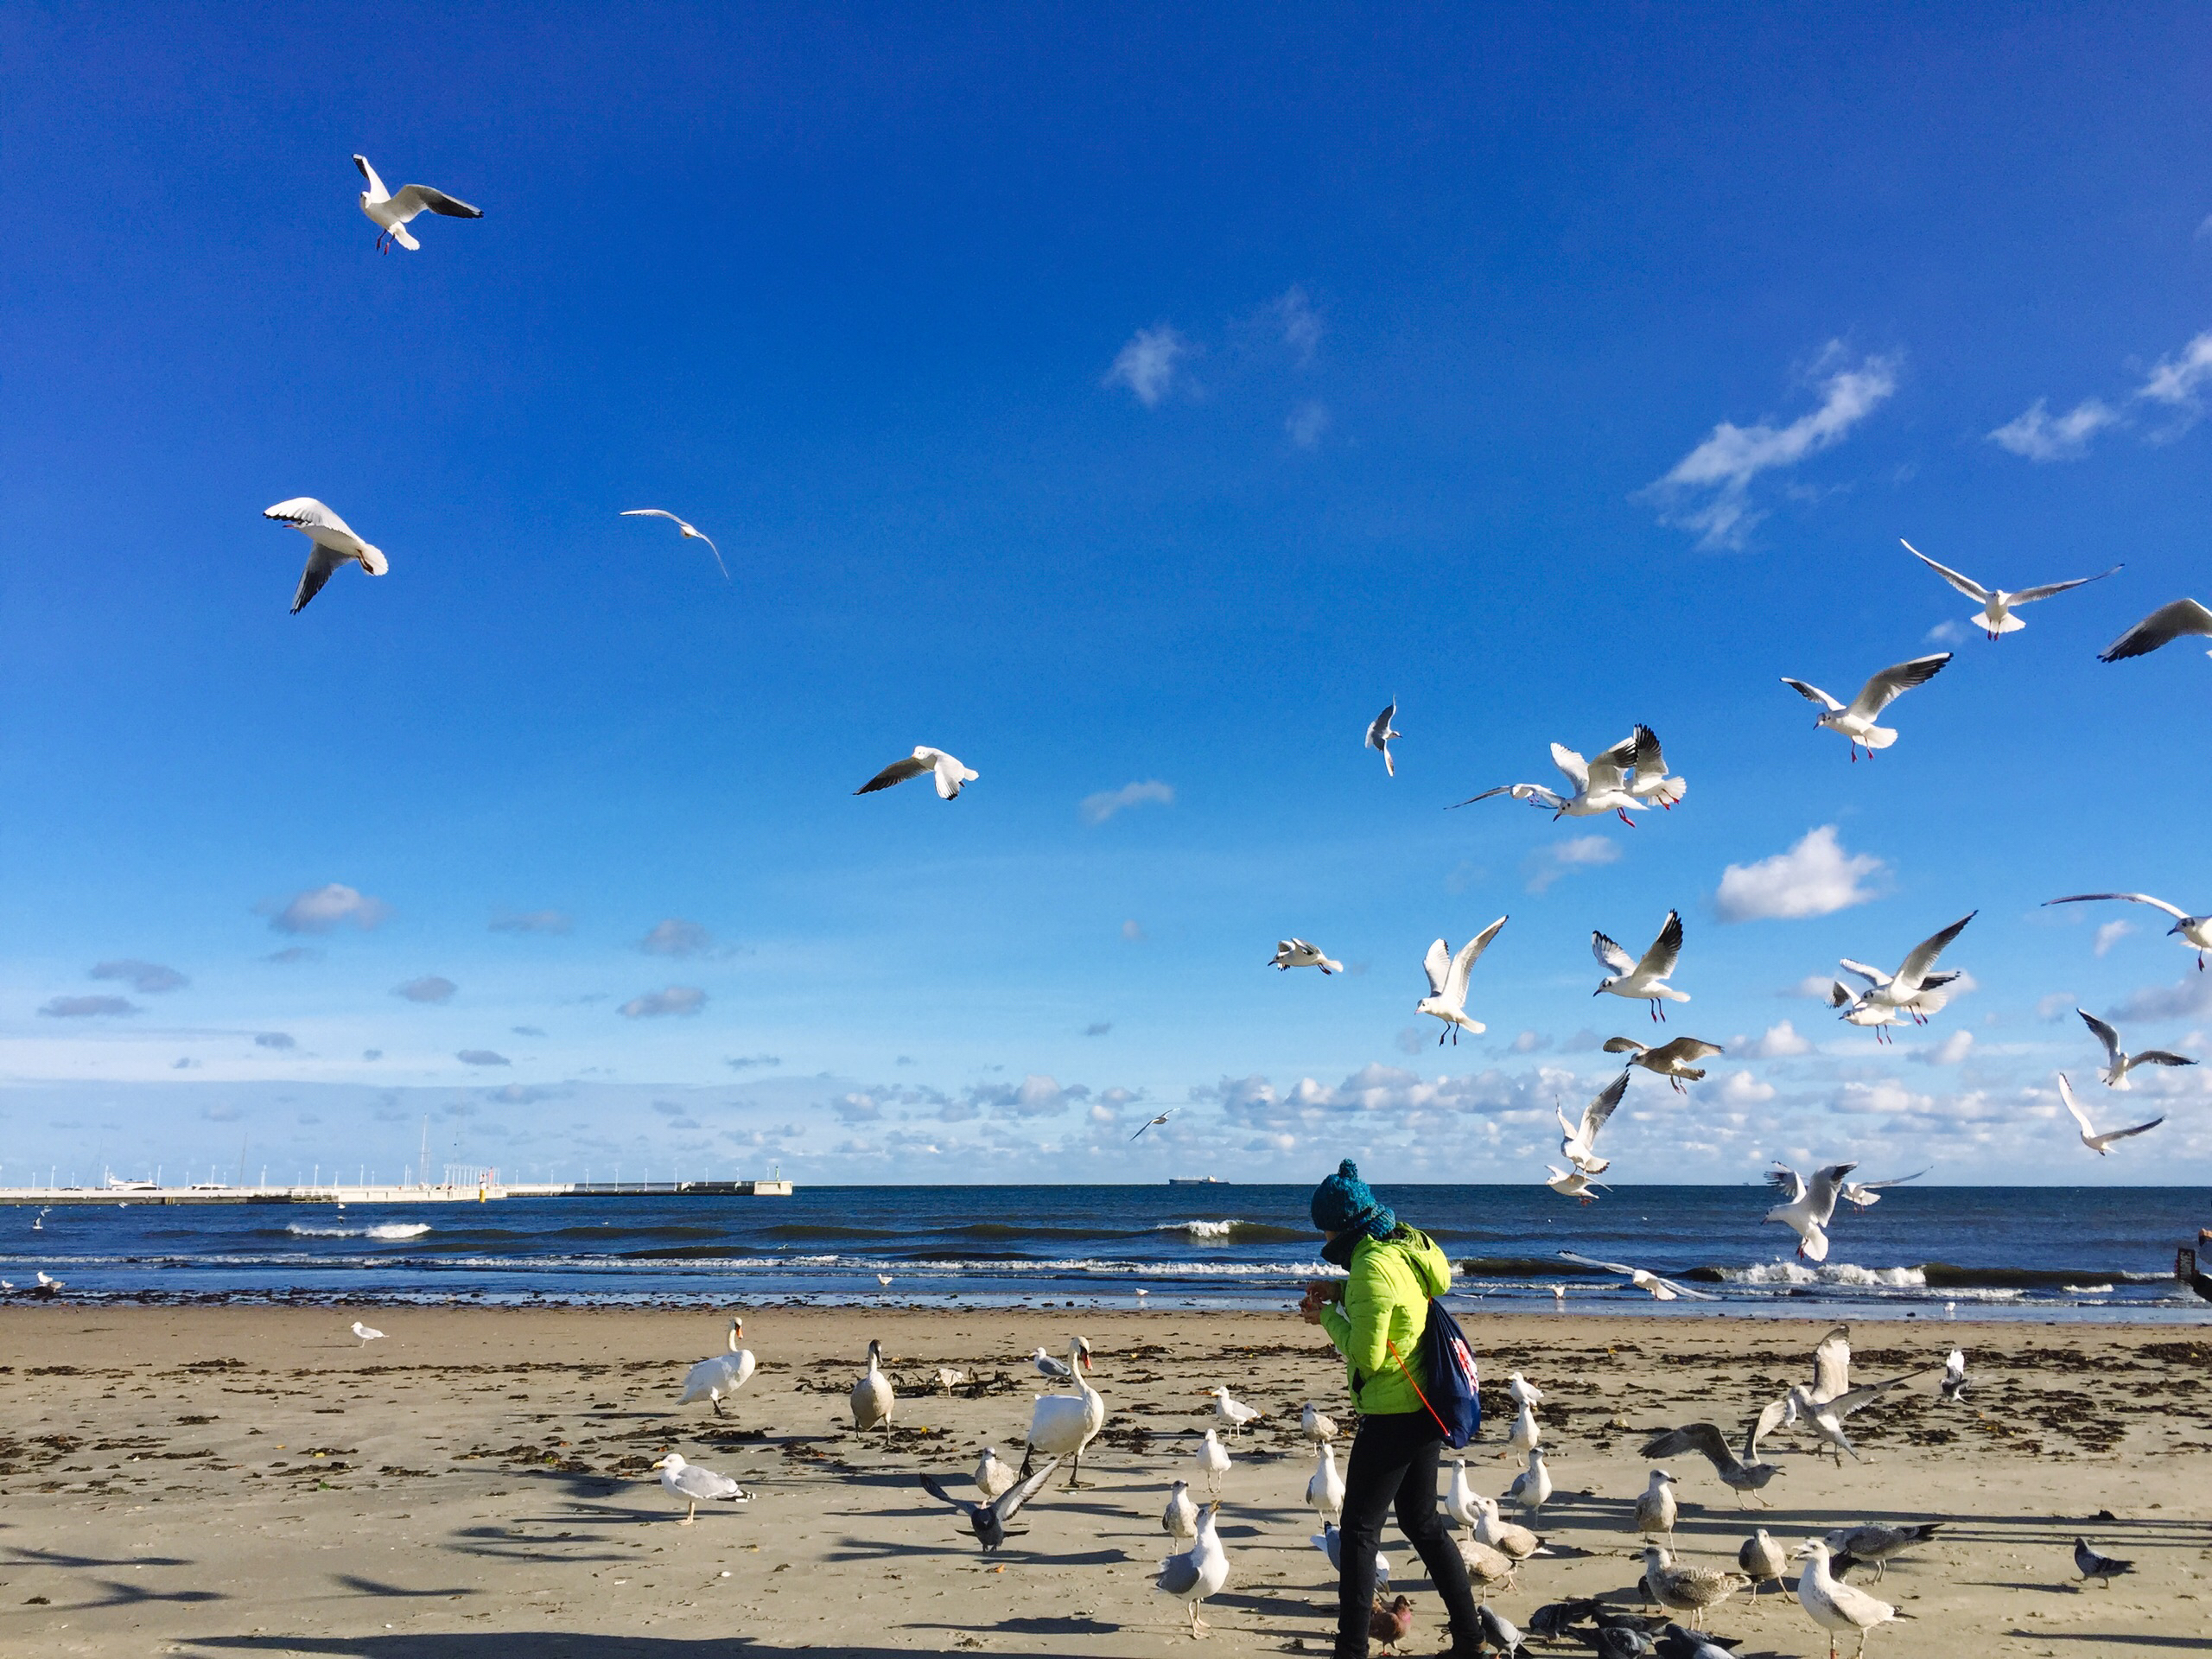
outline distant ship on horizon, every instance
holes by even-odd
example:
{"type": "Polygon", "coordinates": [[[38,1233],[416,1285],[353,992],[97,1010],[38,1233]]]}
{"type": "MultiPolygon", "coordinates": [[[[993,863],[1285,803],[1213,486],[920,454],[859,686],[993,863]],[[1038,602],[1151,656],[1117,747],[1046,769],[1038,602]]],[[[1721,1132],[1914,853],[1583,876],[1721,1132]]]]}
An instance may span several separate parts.
{"type": "Polygon", "coordinates": [[[1224,1185],[1230,1184],[1220,1178],[1209,1175],[1202,1177],[1168,1178],[1166,1185],[1174,1187],[1224,1185]]]}

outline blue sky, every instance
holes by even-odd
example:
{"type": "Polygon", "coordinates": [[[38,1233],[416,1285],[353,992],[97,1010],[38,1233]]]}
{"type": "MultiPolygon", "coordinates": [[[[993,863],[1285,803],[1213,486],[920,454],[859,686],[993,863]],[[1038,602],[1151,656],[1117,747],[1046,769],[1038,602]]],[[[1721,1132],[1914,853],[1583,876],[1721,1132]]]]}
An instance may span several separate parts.
{"type": "Polygon", "coordinates": [[[1649,1029],[1639,1008],[1593,999],[1592,927],[1640,949],[1673,906],[1689,930],[1672,1026],[1732,1046],[1687,1101],[1640,1080],[1613,1132],[1620,1178],[1744,1179],[1772,1154],[1940,1168],[1942,1179],[2205,1180],[2212,1165],[2202,1074],[2171,1071],[2108,1096],[2072,1007],[2121,1012],[2134,1046],[2206,1044],[2212,985],[2143,906],[2037,907],[2056,893],[2122,887],[2208,909],[2197,749],[2212,664],[2190,646],[2108,667],[2094,652],[2201,578],[2212,494],[2212,118],[2200,95],[2212,21],[2183,7],[2131,12],[1535,10],[1484,17],[1375,10],[625,9],[180,10],[23,6],[0,18],[1,121],[19,229],[0,250],[0,1167],[234,1157],[399,1168],[428,1113],[458,1151],[520,1172],[634,1160],[825,1179],[1305,1177],[1351,1151],[1389,1179],[1522,1179],[1541,1173],[1551,1103],[1603,1082],[1591,1037],[1649,1029]],[[1847,954],[1885,963],[1967,911],[1971,994],[1888,1051],[1795,991],[1847,954]],[[1547,745],[1598,750],[1645,721],[1690,795],[1634,828],[1454,802],[1494,783],[1554,780],[1547,745]],[[1897,747],[1855,766],[1780,675],[1849,693],[1882,664],[1947,647],[1958,659],[1897,706],[1897,747]],[[1489,1035],[1440,1052],[1414,1027],[1422,950],[1504,914],[1471,1000],[1489,1035]],[[2012,587],[2126,566],[1992,645],[1897,541],[2012,587]],[[306,544],[260,509],[319,496],[391,558],[286,614],[306,544]],[[378,255],[349,155],[483,207],[483,220],[418,219],[422,251],[378,255]],[[941,744],[982,774],[959,800],[852,790],[915,743],[941,744]],[[2110,1114],[2172,1115],[2101,1163],[2075,1145],[2050,1090],[2063,1067],[2110,1114]],[[1347,962],[1340,977],[1262,966],[1295,933],[1347,962]],[[668,526],[617,513],[667,506],[717,537],[735,580],[668,526]],[[1391,696],[1402,705],[1395,781],[1358,739],[1391,696]]]}

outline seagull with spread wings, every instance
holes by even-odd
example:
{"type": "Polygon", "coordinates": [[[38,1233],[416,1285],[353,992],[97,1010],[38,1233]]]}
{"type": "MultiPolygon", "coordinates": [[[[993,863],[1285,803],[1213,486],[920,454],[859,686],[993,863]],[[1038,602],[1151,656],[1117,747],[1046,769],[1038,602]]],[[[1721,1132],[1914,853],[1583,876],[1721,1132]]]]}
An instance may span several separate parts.
{"type": "Polygon", "coordinates": [[[2108,663],[2147,654],[2186,636],[2212,636],[2212,610],[2191,598],[2183,598],[2163,606],[2136,623],[2099,655],[2099,660],[2108,663]]]}
{"type": "Polygon", "coordinates": [[[931,1474],[918,1475],[919,1484],[932,1497],[960,1511],[987,1555],[996,1551],[1009,1535],[1007,1524],[1044,1485],[1057,1466],[1058,1458],[1051,1459],[1027,1478],[984,1503],[955,1498],[931,1474]]]}
{"type": "Polygon", "coordinates": [[[1466,1016],[1465,1007],[1471,967],[1509,919],[1503,915],[1452,954],[1443,938],[1433,940],[1424,958],[1424,968],[1431,993],[1416,1002],[1416,1013],[1430,1014],[1443,1022],[1445,1029],[1439,1036],[1440,1046],[1447,1036],[1456,1045],[1460,1030],[1480,1035],[1487,1029],[1484,1023],[1466,1016]]]}
{"type": "Polygon", "coordinates": [[[386,252],[393,241],[410,251],[417,251],[420,245],[404,226],[425,210],[439,215],[463,219],[481,219],[482,211],[429,186],[406,184],[397,193],[389,193],[365,156],[356,153],[352,158],[369,188],[359,194],[360,210],[380,229],[377,245],[379,253],[386,252]]]}
{"type": "Polygon", "coordinates": [[[727,567],[721,558],[718,548],[712,539],[672,512],[658,508],[622,510],[620,516],[653,516],[669,520],[677,526],[683,538],[702,540],[709,546],[727,582],[730,579],[727,567]]]}
{"type": "Polygon", "coordinates": [[[2197,1065],[2195,1059],[2162,1050],[2151,1050],[2131,1055],[2122,1050],[2119,1033],[2109,1024],[2078,1007],[2075,1012],[2104,1047],[2107,1064],[2098,1074],[2108,1088],[2123,1091],[2133,1088],[2128,1074],[2137,1067],[2146,1064],[2173,1068],[2197,1065]]]}
{"type": "Polygon", "coordinates": [[[1847,1182],[1841,1187],[1840,1196],[1846,1202],[1859,1209],[1863,1210],[1879,1203],[1883,1190],[1916,1180],[1930,1172],[1925,1168],[1910,1175],[1881,1181],[1847,1182]]]}
{"type": "Polygon", "coordinates": [[[1555,1103],[1555,1115],[1564,1133],[1560,1151],[1573,1166],[1586,1176],[1599,1175],[1610,1167],[1610,1160],[1596,1156],[1594,1141],[1622,1101],[1630,1076],[1625,1070],[1586,1105],[1578,1122],[1570,1122],[1555,1103]]]}
{"type": "Polygon", "coordinates": [[[1131,1138],[1132,1141],[1140,1137],[1152,1127],[1163,1126],[1167,1123],[1176,1109],[1170,1109],[1147,1121],[1131,1138]]]}
{"type": "Polygon", "coordinates": [[[1640,959],[1631,959],[1623,947],[1601,931],[1592,931],[1592,952],[1602,965],[1611,970],[1592,995],[1611,994],[1630,1000],[1647,1001],[1653,1020],[1663,1020],[1661,999],[1686,1003],[1692,998],[1666,982],[1677,967],[1683,942],[1683,929],[1678,912],[1670,909],[1653,943],[1640,959]]]}
{"type": "Polygon", "coordinates": [[[2108,1148],[2116,1141],[2144,1134],[2165,1122],[2164,1115],[2130,1128],[2099,1133],[2074,1096],[2069,1080],[2063,1072],[2056,1077],[2062,1101],[2078,1125],[2082,1145],[2101,1156],[2108,1155],[2108,1148]]]}
{"type": "Polygon", "coordinates": [[[1572,1167],[1563,1169],[1547,1164],[1548,1177],[1545,1184],[1561,1196],[1574,1198],[1586,1205],[1597,1202],[1591,1189],[1602,1186],[1581,1170],[1572,1167]]]}
{"type": "Polygon", "coordinates": [[[1769,1183],[1784,1195],[1784,1202],[1769,1211],[1763,1220],[1786,1224],[1800,1238],[1797,1256],[1817,1262],[1825,1261],[1830,1246],[1825,1230],[1831,1222],[1845,1178],[1858,1166],[1854,1162],[1818,1167],[1809,1182],[1791,1166],[1777,1163],[1766,1177],[1769,1183]]]}
{"type": "Polygon", "coordinates": [[[1403,735],[1391,726],[1398,706],[1394,699],[1371,723],[1365,733],[1364,746],[1380,753],[1384,760],[1387,775],[1395,778],[1394,760],[1388,746],[1390,741],[1403,735]]]}
{"type": "Polygon", "coordinates": [[[1839,1325],[1829,1331],[1814,1350],[1814,1382],[1796,1384],[1762,1411],[1753,1438],[1762,1437],[1781,1426],[1808,1422],[1840,1465],[1844,1452],[1862,1462],[1844,1427],[1846,1420],[1888,1392],[1935,1368],[1922,1367],[1877,1383],[1853,1388],[1850,1382],[1851,1355],[1848,1325],[1839,1325]]]}
{"type": "Polygon", "coordinates": [[[1630,736],[1603,753],[1599,759],[1620,768],[1624,774],[1633,774],[1625,787],[1638,802],[1669,810],[1684,798],[1688,790],[1686,779],[1669,776],[1658,737],[1648,726],[1638,723],[1630,736]]]}
{"type": "Polygon", "coordinates": [[[1318,968],[1325,976],[1343,971],[1343,964],[1340,961],[1329,957],[1321,948],[1300,938],[1279,939],[1277,950],[1268,964],[1282,971],[1302,967],[1318,968]]]}
{"type": "Polygon", "coordinates": [[[1677,1092],[1685,1092],[1683,1080],[1701,1081],[1707,1074],[1695,1062],[1724,1052],[1723,1046],[1690,1037],[1681,1037],[1656,1047],[1641,1045],[1627,1036],[1608,1039],[1603,1046],[1605,1052],[1629,1055],[1627,1065],[1643,1068],[1667,1079],[1677,1092]]]}
{"type": "Polygon", "coordinates": [[[945,752],[925,746],[918,746],[909,757],[891,763],[854,792],[857,795],[884,790],[914,779],[933,773],[937,792],[943,800],[950,801],[958,796],[965,784],[976,780],[980,774],[945,752]]]}
{"type": "Polygon", "coordinates": [[[1555,742],[1549,747],[1554,763],[1573,788],[1569,795],[1541,785],[1522,783],[1495,786],[1454,805],[1464,806],[1503,794],[1551,811],[1555,821],[1561,817],[1594,817],[1613,812],[1632,828],[1636,821],[1628,817],[1629,809],[1639,809],[1645,804],[1630,791],[1625,763],[1618,758],[1618,748],[1601,753],[1595,760],[1586,761],[1580,753],[1555,742]]]}
{"type": "Polygon", "coordinates": [[[321,589],[336,570],[347,563],[358,563],[368,575],[380,576],[389,572],[388,560],[381,550],[360,539],[333,510],[315,498],[294,498],[264,509],[264,518],[294,527],[309,538],[312,546],[289,611],[296,615],[321,589]]]}
{"type": "Polygon", "coordinates": [[[1921,1025],[1948,1001],[1948,987],[1961,977],[1956,973],[1936,976],[1933,968],[1940,957],[1979,912],[1970,913],[1921,942],[1910,951],[1894,976],[1851,959],[1841,959],[1841,968],[1868,982],[1869,988],[1857,1001],[1871,1007],[1893,1008],[1921,1025]]]}
{"type": "Polygon", "coordinates": [[[1819,687],[1784,676],[1782,682],[1824,709],[1816,720],[1816,728],[1826,728],[1846,736],[1852,745],[1852,759],[1855,762],[1861,745],[1871,753],[1895,743],[1898,733],[1876,723],[1876,719],[1897,696],[1934,677],[1951,658],[1948,652],[1922,657],[1885,668],[1872,677],[1847,707],[1819,687]]]}
{"type": "Polygon", "coordinates": [[[1758,1421],[1748,1427],[1742,1455],[1739,1459],[1718,1426],[1709,1421],[1699,1421],[1675,1428],[1656,1431],[1640,1449],[1638,1456],[1648,1462],[1669,1459],[1691,1452],[1706,1457],[1722,1482],[1738,1495],[1739,1508],[1748,1497],[1766,1507],[1766,1500],[1758,1495],[1780,1470],[1777,1465],[1758,1460],[1758,1441],[1763,1430],[1758,1421]]]}
{"type": "Polygon", "coordinates": [[[2065,896],[2045,902],[2045,908],[2051,905],[2109,900],[2147,904],[2177,918],[2175,925],[2168,930],[2168,937],[2178,936],[2198,952],[2197,969],[2204,969],[2204,952],[2212,949],[2212,915],[2190,915],[2168,902],[2148,894],[2138,893],[2100,893],[2065,896]]]}
{"type": "Polygon", "coordinates": [[[1685,1297],[1702,1300],[1720,1300],[1713,1294],[1698,1291],[1643,1268],[1628,1264],[1600,1261],[1563,1249],[1557,1253],[1564,1259],[1596,1270],[1625,1276],[1634,1287],[1643,1290],[1658,1300],[1666,1301],[1685,1297]]]}
{"type": "Polygon", "coordinates": [[[2097,575],[2031,587],[2013,592],[1987,588],[1960,573],[1932,560],[1900,537],[1906,550],[1939,575],[1953,588],[1984,607],[1972,620],[1993,642],[2000,634],[2020,631],[2025,624],[2012,613],[2014,607],[2044,599],[2114,575],[2124,567],[2118,565],[2097,575]]]}

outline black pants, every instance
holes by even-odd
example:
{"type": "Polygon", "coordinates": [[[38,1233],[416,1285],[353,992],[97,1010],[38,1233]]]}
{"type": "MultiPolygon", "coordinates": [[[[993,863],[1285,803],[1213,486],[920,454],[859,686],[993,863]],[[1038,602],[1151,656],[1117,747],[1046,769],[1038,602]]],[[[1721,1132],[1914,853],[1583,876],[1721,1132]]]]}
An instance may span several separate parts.
{"type": "Polygon", "coordinates": [[[1474,1653],[1479,1633],[1477,1607],[1463,1559],[1437,1499],[1442,1436],[1427,1411],[1364,1416],[1361,1421],[1348,1460],[1341,1530],[1340,1619],[1335,1659],[1367,1659],[1370,1649],[1369,1625],[1375,1591],[1374,1566],[1384,1518],[1395,1503],[1400,1529],[1419,1553],[1449,1615],[1454,1650],[1474,1653]]]}

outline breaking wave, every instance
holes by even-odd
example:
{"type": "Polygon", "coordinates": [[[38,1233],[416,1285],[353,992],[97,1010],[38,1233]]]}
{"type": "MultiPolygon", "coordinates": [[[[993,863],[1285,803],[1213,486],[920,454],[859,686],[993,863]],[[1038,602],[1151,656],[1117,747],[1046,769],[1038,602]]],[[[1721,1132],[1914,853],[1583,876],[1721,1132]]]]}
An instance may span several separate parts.
{"type": "Polygon", "coordinates": [[[378,1224],[364,1227],[318,1227],[294,1223],[288,1224],[285,1230],[293,1236],[317,1237],[357,1237],[383,1240],[404,1240],[419,1237],[433,1230],[429,1224],[413,1223],[378,1224]]]}

